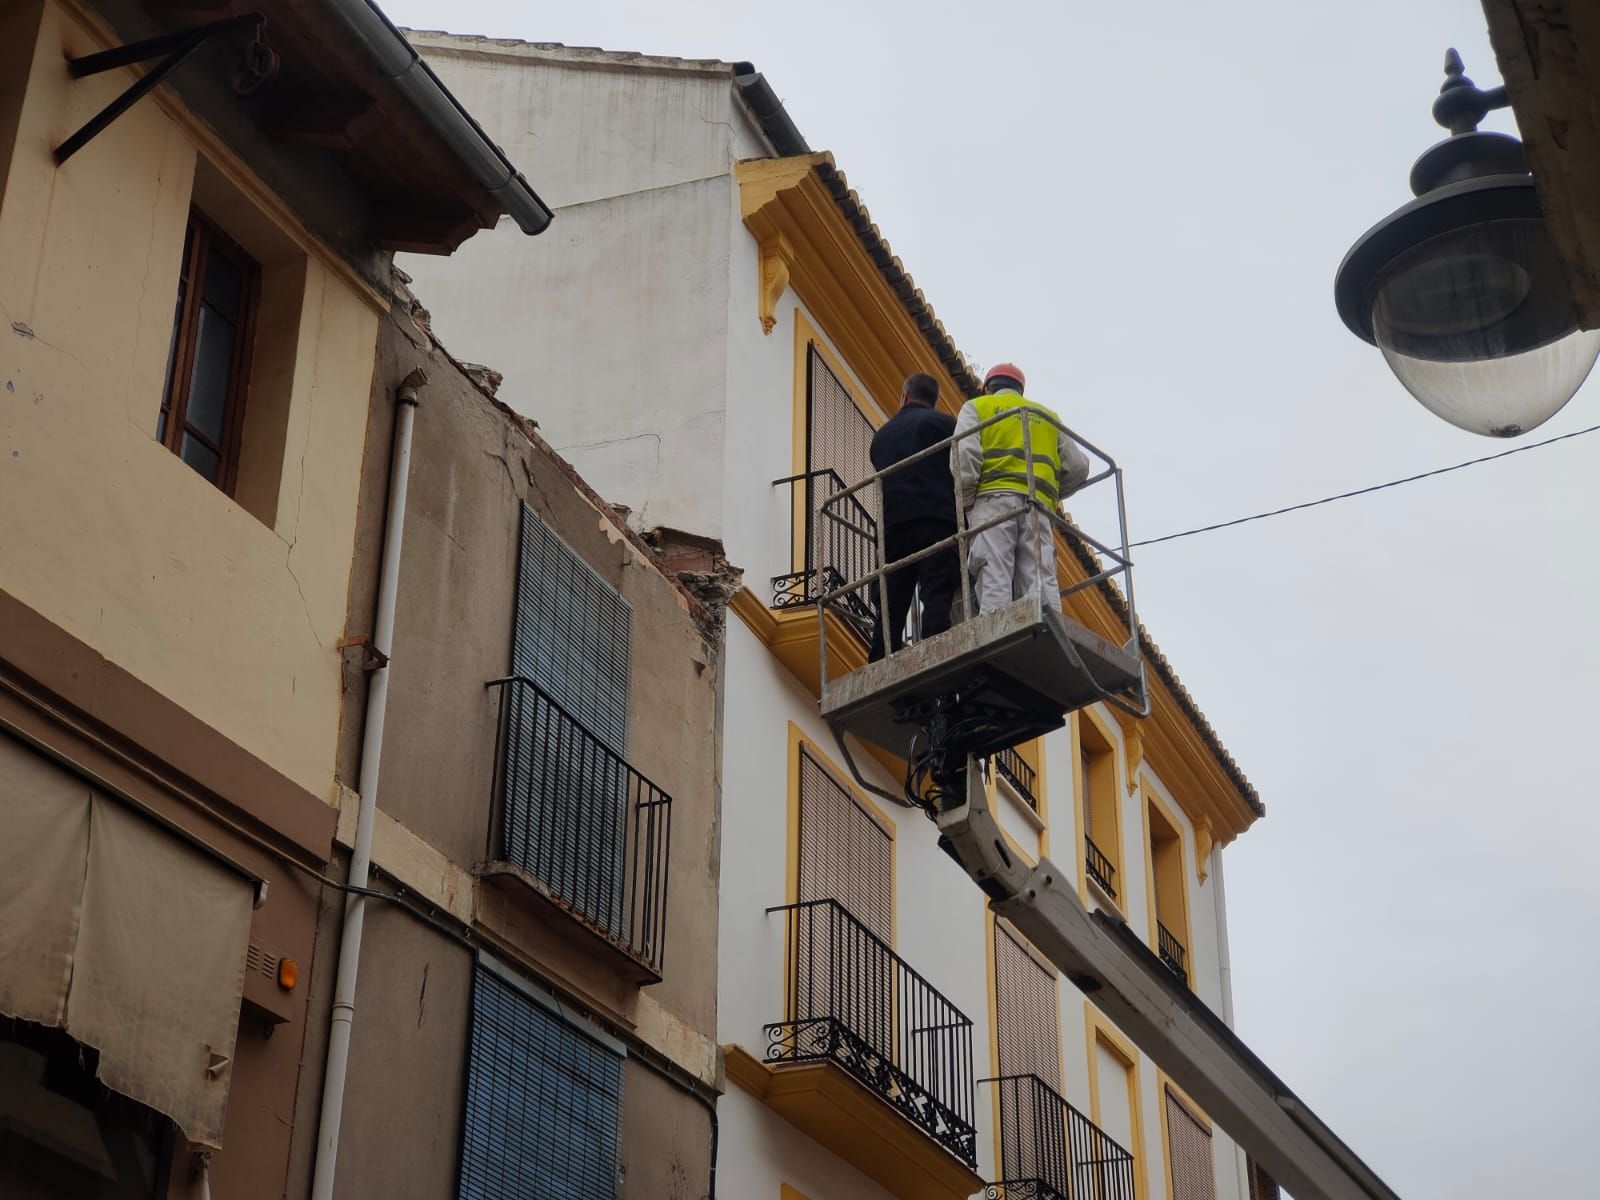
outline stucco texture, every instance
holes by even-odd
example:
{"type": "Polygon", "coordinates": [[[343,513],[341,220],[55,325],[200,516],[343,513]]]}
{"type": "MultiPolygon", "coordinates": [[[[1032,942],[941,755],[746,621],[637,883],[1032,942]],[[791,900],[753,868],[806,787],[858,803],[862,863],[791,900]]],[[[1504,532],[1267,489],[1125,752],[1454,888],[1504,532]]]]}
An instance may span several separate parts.
{"type": "Polygon", "coordinates": [[[193,472],[155,439],[197,150],[188,130],[153,101],[137,105],[59,170],[50,150],[127,84],[119,71],[73,83],[61,67],[63,52],[82,54],[100,48],[53,5],[45,5],[0,207],[0,525],[0,587],[320,798],[330,801],[340,698],[339,655],[377,316],[367,303],[312,258],[306,265],[305,303],[279,354],[292,360],[277,509],[260,519],[193,472]]]}

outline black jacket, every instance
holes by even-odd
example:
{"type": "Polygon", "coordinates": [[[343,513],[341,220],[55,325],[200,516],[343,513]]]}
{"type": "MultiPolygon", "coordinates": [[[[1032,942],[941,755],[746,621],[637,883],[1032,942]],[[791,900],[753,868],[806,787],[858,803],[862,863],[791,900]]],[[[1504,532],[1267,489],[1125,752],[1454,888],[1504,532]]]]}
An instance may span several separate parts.
{"type": "MultiPolygon", "coordinates": [[[[890,528],[909,521],[935,519],[955,525],[955,493],[948,452],[938,452],[886,478],[883,484],[885,525],[890,528]]],[[[923,405],[904,405],[875,435],[870,446],[870,457],[875,469],[880,470],[950,437],[954,433],[955,419],[948,414],[923,405]]]]}

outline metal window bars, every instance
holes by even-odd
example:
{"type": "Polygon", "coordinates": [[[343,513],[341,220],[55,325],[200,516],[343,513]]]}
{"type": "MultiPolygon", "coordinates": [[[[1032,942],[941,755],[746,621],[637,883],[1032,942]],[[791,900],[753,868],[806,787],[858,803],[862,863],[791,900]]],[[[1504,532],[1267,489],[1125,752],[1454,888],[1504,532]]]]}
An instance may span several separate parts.
{"type": "Polygon", "coordinates": [[[1038,801],[1035,789],[1037,781],[1037,771],[1020,754],[1014,746],[998,752],[992,760],[1000,776],[1006,780],[1031,809],[1038,811],[1038,801]]]}
{"type": "MultiPolygon", "coordinates": [[[[795,571],[772,578],[773,609],[798,608],[816,604],[822,596],[836,591],[850,578],[867,574],[878,565],[879,544],[878,523],[872,510],[854,494],[842,508],[842,518],[822,522],[819,517],[820,506],[846,489],[844,480],[833,468],[820,468],[774,480],[773,487],[790,487],[790,535],[795,571]]],[[[873,629],[879,621],[878,596],[868,583],[842,593],[835,607],[865,644],[870,643],[873,629]]]]}
{"type": "Polygon", "coordinates": [[[548,898],[629,957],[660,976],[664,951],[672,799],[524,676],[508,676],[488,683],[501,689],[497,801],[492,839],[498,857],[525,872],[548,898]]]}
{"type": "MultiPolygon", "coordinates": [[[[892,562],[888,561],[884,522],[861,522],[862,496],[881,495],[882,480],[936,454],[949,455],[957,442],[982,436],[983,431],[1005,420],[1020,419],[1027,491],[1014,493],[1045,521],[1027,521],[1036,562],[1045,562],[1044,539],[1061,534],[1070,550],[1079,551],[1086,567],[1084,576],[1061,591],[1062,598],[1106,583],[1119,590],[1121,603],[1115,606],[1125,633],[1121,649],[1139,658],[1139,625],[1135,607],[1122,471],[1107,454],[1044,411],[1019,404],[820,499],[810,522],[810,563],[824,563],[832,524],[876,542],[875,566],[859,573],[840,571],[842,578],[817,596],[822,682],[829,681],[825,623],[828,610],[848,614],[865,587],[874,595],[877,622],[886,622],[889,573],[954,546],[960,562],[960,610],[969,615],[976,613],[969,551],[973,537],[1019,518],[1012,509],[971,526],[961,504],[955,502],[957,533],[892,562]],[[1040,421],[1084,451],[1091,461],[1090,475],[1072,494],[1078,495],[1106,480],[1114,491],[1117,530],[1114,546],[1090,534],[1062,512],[1058,501],[1041,494],[1033,446],[1033,423],[1040,421]]],[[[1146,717],[1149,711],[1141,661],[1139,686],[1133,696],[1108,689],[1091,680],[1099,699],[1135,717],[1146,717]]],[[[885,647],[892,644],[887,628],[882,630],[885,647]]]]}
{"type": "Polygon", "coordinates": [[[1091,838],[1086,835],[1085,839],[1086,859],[1086,869],[1089,876],[1113,901],[1118,897],[1114,884],[1116,872],[1115,867],[1110,860],[1091,838]]]}
{"type": "Polygon", "coordinates": [[[834,1062],[888,1104],[934,1142],[971,1167],[976,1165],[971,1020],[834,899],[820,899],[772,908],[767,912],[784,914],[787,935],[786,988],[788,1018],[765,1027],[769,1063],[834,1062]]]}
{"type": "Polygon", "coordinates": [[[1158,957],[1188,987],[1188,976],[1186,966],[1186,950],[1181,941],[1158,919],[1157,923],[1158,943],[1158,957]]]}
{"type": "Polygon", "coordinates": [[[998,1092],[1000,1120],[1000,1165],[1002,1180],[988,1184],[983,1195],[989,1200],[1136,1200],[1133,1156],[1036,1075],[1011,1075],[978,1081],[994,1085],[998,1092]]]}

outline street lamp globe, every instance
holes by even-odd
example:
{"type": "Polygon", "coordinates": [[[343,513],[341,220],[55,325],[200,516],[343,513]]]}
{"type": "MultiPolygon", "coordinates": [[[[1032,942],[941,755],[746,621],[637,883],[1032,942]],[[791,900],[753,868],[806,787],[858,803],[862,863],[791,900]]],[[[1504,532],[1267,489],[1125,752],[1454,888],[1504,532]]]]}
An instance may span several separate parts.
{"type": "Polygon", "coordinates": [[[1568,284],[1545,227],[1541,206],[1518,139],[1475,128],[1487,111],[1507,103],[1503,87],[1481,92],[1464,76],[1459,55],[1452,49],[1446,59],[1446,81],[1432,111],[1452,136],[1427,150],[1412,168],[1411,187],[1416,197],[1363,235],[1347,253],[1336,278],[1335,297],[1342,319],[1360,338],[1378,346],[1399,381],[1430,411],[1460,428],[1490,436],[1513,437],[1541,425],[1573,396],[1600,355],[1600,330],[1580,330],[1568,284]]]}

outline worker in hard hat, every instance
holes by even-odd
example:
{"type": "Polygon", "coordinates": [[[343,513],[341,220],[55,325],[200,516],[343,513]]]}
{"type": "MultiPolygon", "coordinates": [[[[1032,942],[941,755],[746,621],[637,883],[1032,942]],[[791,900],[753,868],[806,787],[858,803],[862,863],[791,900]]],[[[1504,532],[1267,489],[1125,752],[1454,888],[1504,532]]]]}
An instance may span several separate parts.
{"type": "Polygon", "coordinates": [[[1050,409],[1023,396],[1024,374],[1014,363],[1000,363],[991,368],[984,380],[984,394],[967,401],[957,419],[950,460],[968,529],[981,526],[1009,512],[1015,517],[972,536],[967,556],[978,613],[993,611],[1037,588],[1047,605],[1060,609],[1060,595],[1055,563],[1053,526],[1043,510],[1029,505],[1030,481],[1036,502],[1053,512],[1062,499],[1080,487],[1090,474],[1091,462],[1066,434],[1045,419],[1026,421],[1031,452],[1031,481],[1023,417],[1016,413],[972,433],[982,423],[1009,410],[1026,408],[1059,420],[1050,409]]]}
{"type": "MultiPolygon", "coordinates": [[[[887,563],[893,563],[956,536],[955,489],[947,456],[935,453],[881,479],[881,493],[887,563]]],[[[958,552],[953,544],[888,573],[886,580],[888,607],[886,619],[875,624],[869,662],[884,657],[883,625],[890,630],[890,652],[901,648],[914,592],[921,598],[919,638],[931,637],[950,628],[953,603],[961,581],[958,552]]],[[[938,409],[939,387],[933,376],[918,372],[905,379],[897,412],[873,437],[868,454],[875,469],[880,471],[947,440],[954,431],[954,418],[938,409]]]]}

